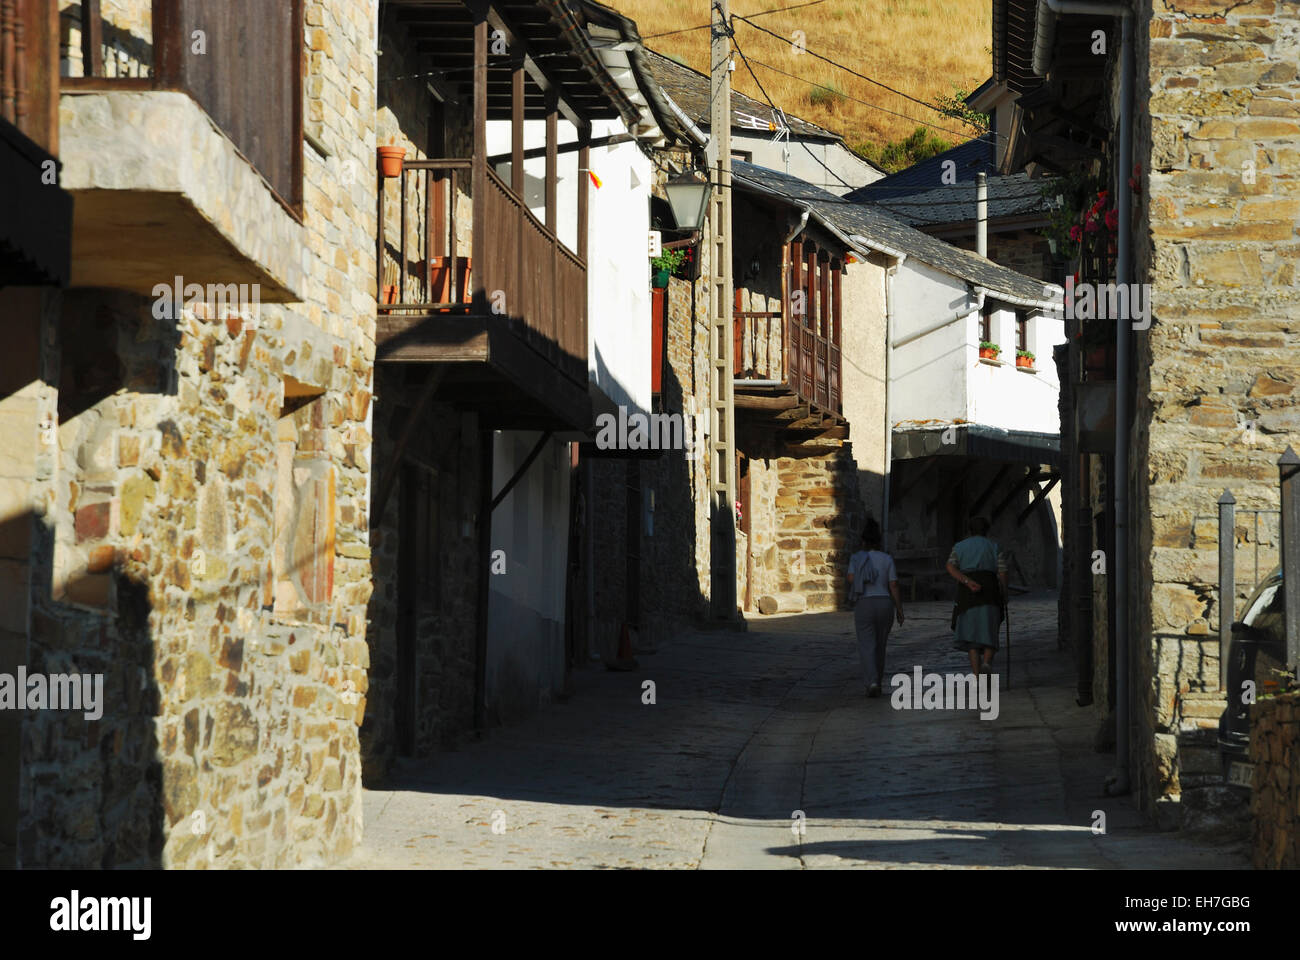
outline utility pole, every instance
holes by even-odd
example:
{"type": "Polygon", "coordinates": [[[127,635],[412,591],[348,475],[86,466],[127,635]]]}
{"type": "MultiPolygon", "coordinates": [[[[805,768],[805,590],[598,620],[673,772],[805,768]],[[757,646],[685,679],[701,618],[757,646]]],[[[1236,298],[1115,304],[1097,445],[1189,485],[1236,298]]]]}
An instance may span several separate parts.
{"type": "Polygon", "coordinates": [[[734,354],[733,333],[734,285],[732,257],[731,67],[729,0],[711,0],[711,95],[709,160],[714,187],[710,206],[712,246],[710,296],[711,432],[711,599],[715,618],[730,620],[736,618],[736,450],[734,440],[734,354]]]}

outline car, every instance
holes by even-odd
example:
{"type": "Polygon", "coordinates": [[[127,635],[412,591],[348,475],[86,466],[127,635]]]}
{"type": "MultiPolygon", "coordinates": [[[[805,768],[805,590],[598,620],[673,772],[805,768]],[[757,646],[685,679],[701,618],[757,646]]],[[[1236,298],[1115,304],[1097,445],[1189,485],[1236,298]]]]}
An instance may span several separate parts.
{"type": "Polygon", "coordinates": [[[1281,692],[1291,686],[1285,673],[1287,657],[1285,623],[1285,595],[1281,570],[1279,566],[1262,579],[1248,599],[1242,619],[1232,624],[1229,643],[1227,679],[1228,705],[1220,718],[1218,738],[1225,779],[1230,785],[1250,788],[1252,768],[1249,759],[1250,723],[1250,704],[1263,695],[1281,692]]]}

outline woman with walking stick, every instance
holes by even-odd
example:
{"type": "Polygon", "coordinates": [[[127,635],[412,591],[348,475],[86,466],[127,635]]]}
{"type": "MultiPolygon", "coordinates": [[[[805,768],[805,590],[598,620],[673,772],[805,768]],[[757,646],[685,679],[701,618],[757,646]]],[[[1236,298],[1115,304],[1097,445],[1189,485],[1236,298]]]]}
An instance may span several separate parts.
{"type": "Polygon", "coordinates": [[[981,517],[974,517],[967,523],[970,536],[954,545],[945,568],[959,585],[953,618],[956,633],[953,647],[969,653],[972,671],[977,678],[982,671],[992,673],[992,662],[998,647],[998,636],[1007,583],[1007,561],[997,544],[987,537],[989,522],[981,517]]]}

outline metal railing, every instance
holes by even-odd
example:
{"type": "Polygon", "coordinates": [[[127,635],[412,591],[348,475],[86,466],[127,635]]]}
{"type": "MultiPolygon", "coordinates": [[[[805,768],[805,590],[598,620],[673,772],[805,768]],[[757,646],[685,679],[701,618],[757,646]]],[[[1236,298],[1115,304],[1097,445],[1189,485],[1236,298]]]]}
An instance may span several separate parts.
{"type": "MultiPolygon", "coordinates": [[[[1235,620],[1238,580],[1236,574],[1237,514],[1251,514],[1253,518],[1254,568],[1251,584],[1252,588],[1260,581],[1261,557],[1260,515],[1277,516],[1276,535],[1268,543],[1276,548],[1276,555],[1282,570],[1286,615],[1287,660],[1290,668],[1300,664],[1300,459],[1289,445],[1278,461],[1280,508],[1236,508],[1236,497],[1226,488],[1218,500],[1219,639],[1221,652],[1229,649],[1232,625],[1235,620]]],[[[1220,656],[1220,688],[1227,688],[1228,657],[1220,656]]],[[[1193,539],[1196,521],[1193,517],[1193,539]]]]}

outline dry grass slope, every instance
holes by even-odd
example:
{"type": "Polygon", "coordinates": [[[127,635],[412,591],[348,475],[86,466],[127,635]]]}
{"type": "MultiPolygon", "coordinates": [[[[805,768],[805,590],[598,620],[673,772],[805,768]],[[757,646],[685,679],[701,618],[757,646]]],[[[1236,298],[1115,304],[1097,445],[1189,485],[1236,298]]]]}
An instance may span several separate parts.
{"type": "MultiPolygon", "coordinates": [[[[922,120],[944,129],[931,131],[954,144],[970,137],[972,131],[960,122],[898,96],[809,55],[797,53],[789,39],[802,30],[806,48],[930,104],[959,87],[969,91],[988,78],[990,67],[991,6],[988,0],[825,0],[817,5],[756,18],[756,22],[786,40],[766,34],[739,22],[735,38],[748,57],[803,79],[795,79],[756,64],[753,69],[772,100],[782,109],[840,133],[850,145],[872,158],[886,142],[907,137],[922,120]]],[[[709,30],[699,29],[657,37],[652,36],[708,22],[709,0],[604,0],[636,21],[649,47],[707,73],[709,30]]],[[[731,0],[731,13],[745,15],[795,4],[801,0],[731,0]]],[[[733,82],[742,93],[764,99],[738,57],[733,82]]]]}

